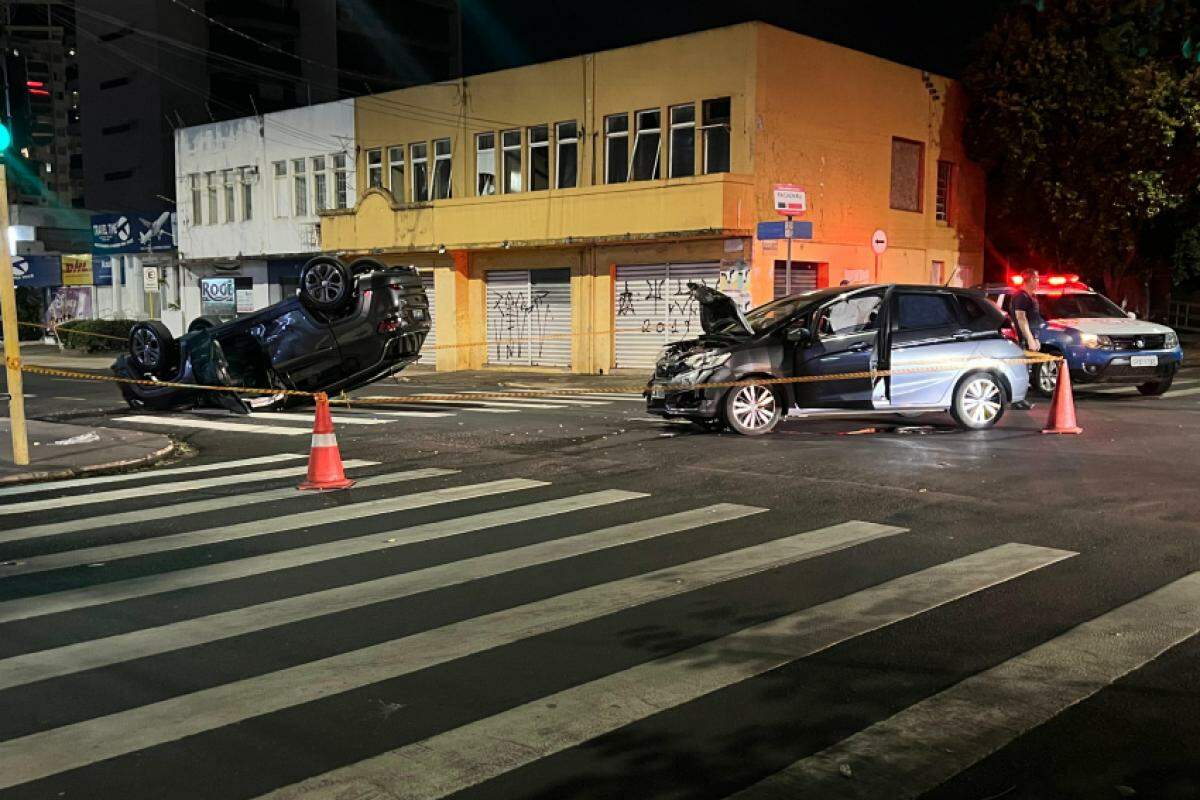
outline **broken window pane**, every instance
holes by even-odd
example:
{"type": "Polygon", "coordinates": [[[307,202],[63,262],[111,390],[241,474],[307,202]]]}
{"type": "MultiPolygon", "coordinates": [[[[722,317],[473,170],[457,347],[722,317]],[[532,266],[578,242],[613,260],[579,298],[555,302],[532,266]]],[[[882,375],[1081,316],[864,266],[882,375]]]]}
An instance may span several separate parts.
{"type": "Polygon", "coordinates": [[[452,190],[451,183],[452,175],[451,142],[449,138],[434,141],[433,199],[446,199],[452,197],[452,190]]]}
{"type": "Polygon", "coordinates": [[[389,188],[396,203],[404,203],[405,169],[404,147],[400,146],[393,146],[388,148],[389,178],[389,188]]]}
{"type": "Polygon", "coordinates": [[[669,177],[692,176],[695,171],[695,105],[689,105],[673,107],[670,111],[671,130],[670,137],[670,168],[669,177]]]}
{"type": "Polygon", "coordinates": [[[496,194],[496,166],[495,133],[483,133],[476,136],[476,180],[477,194],[481,196],[496,194]]]}
{"type": "Polygon", "coordinates": [[[660,176],[659,161],[661,133],[661,115],[659,110],[638,111],[636,115],[637,123],[636,136],[632,161],[631,179],[640,181],[656,179],[660,176]]]}
{"type": "Polygon", "coordinates": [[[547,125],[541,125],[528,128],[529,145],[529,189],[533,191],[549,189],[549,160],[550,156],[549,139],[549,129],[547,125]]]}
{"type": "Polygon", "coordinates": [[[620,183],[628,180],[628,157],[629,153],[628,132],[628,114],[619,114],[605,117],[606,155],[606,183],[620,183]]]}
{"type": "Polygon", "coordinates": [[[730,97],[703,100],[704,162],[704,174],[710,174],[730,171],[730,130],[731,110],[730,97]]]}
{"type": "Polygon", "coordinates": [[[412,202],[427,202],[429,198],[428,146],[425,142],[410,144],[410,157],[412,177],[412,202]]]}
{"type": "Polygon", "coordinates": [[[521,192],[522,188],[521,153],[521,134],[519,130],[511,130],[502,132],[503,164],[503,172],[504,192],[509,193],[521,192]]]}
{"type": "Polygon", "coordinates": [[[890,198],[889,206],[893,209],[917,212],[921,212],[921,177],[923,157],[923,143],[897,138],[892,138],[892,151],[890,198]]]}

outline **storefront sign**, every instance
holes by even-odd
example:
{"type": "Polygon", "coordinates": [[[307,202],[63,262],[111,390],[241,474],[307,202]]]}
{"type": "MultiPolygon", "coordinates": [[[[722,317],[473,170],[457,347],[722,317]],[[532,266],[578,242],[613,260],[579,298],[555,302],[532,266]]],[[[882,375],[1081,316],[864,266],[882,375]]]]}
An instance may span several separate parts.
{"type": "Polygon", "coordinates": [[[61,256],[62,282],[63,286],[82,286],[93,285],[93,269],[92,256],[88,254],[79,254],[77,255],[65,255],[61,256]]]}
{"type": "Polygon", "coordinates": [[[231,277],[209,277],[200,279],[201,309],[202,316],[232,317],[236,312],[235,295],[235,279],[231,277]]]}
{"type": "Polygon", "coordinates": [[[54,255],[37,254],[37,255],[12,256],[12,270],[15,285],[19,287],[50,287],[62,285],[61,262],[60,256],[54,255]]]}
{"type": "Polygon", "coordinates": [[[92,216],[93,254],[136,253],[168,251],[176,247],[174,233],[174,213],[163,212],[157,215],[119,214],[100,214],[92,216]]]}
{"type": "Polygon", "coordinates": [[[92,283],[96,286],[111,286],[113,283],[113,259],[96,256],[92,260],[92,283]]]}
{"type": "Polygon", "coordinates": [[[236,307],[236,313],[241,314],[250,313],[254,311],[253,291],[252,287],[241,288],[240,286],[235,289],[236,307]]]}

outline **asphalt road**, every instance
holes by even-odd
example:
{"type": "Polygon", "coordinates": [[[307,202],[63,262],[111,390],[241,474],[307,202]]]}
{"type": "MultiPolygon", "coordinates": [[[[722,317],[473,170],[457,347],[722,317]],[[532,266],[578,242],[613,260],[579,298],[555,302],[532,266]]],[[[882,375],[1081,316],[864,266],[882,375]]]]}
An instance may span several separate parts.
{"type": "MultiPolygon", "coordinates": [[[[31,414],[72,413],[78,422],[167,431],[189,442],[196,455],[145,474],[0,490],[0,798],[626,798],[1045,798],[1194,797],[1200,795],[1200,454],[1200,371],[1190,369],[1166,398],[1143,399],[1130,390],[1078,391],[1082,436],[1042,436],[1046,402],[982,434],[950,431],[946,417],[790,422],[769,438],[716,435],[646,417],[638,399],[619,395],[335,410],[338,440],[358,487],[322,496],[294,492],[308,448],[309,412],[245,419],[209,414],[113,415],[115,388],[29,378],[31,414]]],[[[495,386],[413,382],[371,390],[402,394],[495,386]]]]}

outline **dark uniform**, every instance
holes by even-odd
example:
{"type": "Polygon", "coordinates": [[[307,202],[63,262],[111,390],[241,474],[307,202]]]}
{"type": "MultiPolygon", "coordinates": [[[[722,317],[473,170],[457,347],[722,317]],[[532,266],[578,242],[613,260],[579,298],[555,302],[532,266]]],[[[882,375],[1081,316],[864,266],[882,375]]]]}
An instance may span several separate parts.
{"type": "Polygon", "coordinates": [[[1022,345],[1028,348],[1030,344],[1025,338],[1024,332],[1017,322],[1016,312],[1020,310],[1025,312],[1030,331],[1036,336],[1039,328],[1043,322],[1038,301],[1036,296],[1022,288],[1012,296],[1010,307],[1010,315],[1022,341],[1022,345]]]}

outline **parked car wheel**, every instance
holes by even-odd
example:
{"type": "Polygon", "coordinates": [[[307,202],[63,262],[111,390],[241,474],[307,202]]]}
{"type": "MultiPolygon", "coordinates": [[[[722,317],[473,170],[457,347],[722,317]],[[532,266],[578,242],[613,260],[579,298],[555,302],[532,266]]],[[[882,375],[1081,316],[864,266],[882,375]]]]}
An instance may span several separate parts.
{"type": "Polygon", "coordinates": [[[223,324],[223,320],[218,317],[212,316],[201,316],[194,319],[188,326],[187,332],[192,333],[198,331],[207,330],[223,324]]]}
{"type": "Polygon", "coordinates": [[[349,269],[337,259],[330,257],[317,257],[306,263],[300,272],[299,281],[299,294],[301,299],[309,308],[322,312],[330,313],[342,310],[352,296],[351,277],[349,269]]]}
{"type": "Polygon", "coordinates": [[[160,322],[155,320],[137,322],[131,329],[129,343],[130,360],[136,370],[163,378],[172,371],[178,362],[179,351],[178,344],[169,330],[160,322]]]}
{"type": "Polygon", "coordinates": [[[1057,386],[1060,368],[1063,362],[1056,360],[1036,363],[1032,365],[1030,388],[1038,395],[1045,398],[1052,397],[1057,386]]]}
{"type": "Polygon", "coordinates": [[[773,430],[782,416],[782,402],[770,386],[753,385],[732,389],[727,393],[724,403],[724,416],[730,427],[735,431],[744,435],[763,435],[773,430]]]}
{"type": "Polygon", "coordinates": [[[1159,396],[1167,392],[1172,386],[1174,376],[1170,375],[1161,380],[1143,383],[1137,386],[1139,393],[1145,396],[1159,396]]]}
{"type": "Polygon", "coordinates": [[[987,372],[973,372],[963,377],[955,387],[952,398],[951,415],[960,427],[972,430],[981,430],[991,428],[1002,418],[1005,408],[1005,391],[1001,382],[994,374],[987,372]]]}

